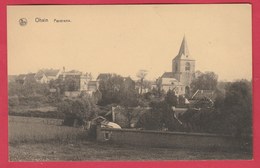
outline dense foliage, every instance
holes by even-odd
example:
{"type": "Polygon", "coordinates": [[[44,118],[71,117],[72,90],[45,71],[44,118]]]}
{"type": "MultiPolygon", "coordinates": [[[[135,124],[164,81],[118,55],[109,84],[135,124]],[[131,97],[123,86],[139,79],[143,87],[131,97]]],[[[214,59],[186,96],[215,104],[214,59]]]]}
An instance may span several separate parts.
{"type": "Polygon", "coordinates": [[[252,89],[251,82],[244,80],[240,81],[233,82],[231,83],[227,83],[225,91],[225,95],[218,93],[215,101],[214,108],[208,109],[199,109],[201,110],[194,109],[190,109],[179,118],[185,123],[186,131],[205,132],[218,133],[227,134],[238,135],[236,136],[245,135],[252,135],[252,89]]]}
{"type": "Polygon", "coordinates": [[[102,97],[98,104],[103,106],[111,104],[116,104],[125,106],[134,107],[138,105],[138,94],[136,90],[135,89],[135,82],[130,78],[124,78],[118,75],[112,75],[107,78],[108,79],[101,80],[99,85],[99,89],[102,95],[102,97]]]}
{"type": "Polygon", "coordinates": [[[58,106],[58,111],[62,112],[65,116],[64,121],[64,125],[75,126],[85,125],[85,122],[90,120],[97,116],[97,113],[95,105],[90,99],[83,98],[79,98],[74,100],[68,99],[67,99],[61,102],[58,106]]]}
{"type": "Polygon", "coordinates": [[[192,92],[195,93],[198,89],[203,90],[216,90],[218,81],[218,76],[213,72],[204,72],[206,73],[201,73],[192,81],[191,86],[192,92]]]}

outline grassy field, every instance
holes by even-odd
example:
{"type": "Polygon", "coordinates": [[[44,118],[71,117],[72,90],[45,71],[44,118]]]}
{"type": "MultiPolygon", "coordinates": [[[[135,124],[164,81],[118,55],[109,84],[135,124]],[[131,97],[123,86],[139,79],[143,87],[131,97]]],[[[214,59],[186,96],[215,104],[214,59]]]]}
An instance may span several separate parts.
{"type": "Polygon", "coordinates": [[[55,119],[34,118],[32,117],[25,117],[9,116],[9,144],[30,143],[39,143],[50,142],[65,143],[79,140],[81,135],[82,136],[87,133],[84,130],[76,128],[64,126],[61,126],[63,120],[55,119]]]}
{"type": "Polygon", "coordinates": [[[86,141],[86,131],[79,128],[74,128],[61,126],[61,120],[24,117],[9,116],[9,161],[71,161],[104,160],[191,160],[234,159],[251,159],[252,155],[248,153],[244,153],[238,152],[234,153],[217,151],[199,151],[188,149],[177,149],[155,148],[136,147],[134,146],[111,144],[98,143],[94,141],[86,141]]]}

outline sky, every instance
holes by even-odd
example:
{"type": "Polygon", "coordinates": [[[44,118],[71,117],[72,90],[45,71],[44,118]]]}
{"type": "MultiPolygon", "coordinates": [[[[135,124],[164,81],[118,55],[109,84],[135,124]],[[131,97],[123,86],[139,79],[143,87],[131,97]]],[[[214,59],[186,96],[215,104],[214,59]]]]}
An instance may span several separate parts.
{"type": "Polygon", "coordinates": [[[164,72],[171,71],[171,67],[172,59],[177,55],[184,35],[185,34],[191,56],[196,60],[196,65],[195,69],[203,72],[208,71],[212,71],[219,75],[219,80],[233,81],[240,78],[251,80],[252,76],[252,46],[251,5],[247,4],[237,4],[207,5],[113,5],[43,6],[39,5],[35,6],[8,6],[7,11],[8,18],[7,22],[8,36],[8,74],[12,75],[32,72],[36,72],[42,68],[57,68],[61,69],[64,67],[68,70],[76,69],[85,72],[91,72],[95,77],[100,73],[114,73],[135,78],[138,71],[143,69],[148,70],[148,74],[147,79],[153,80],[161,76],[164,72]],[[27,18],[27,25],[21,26],[18,20],[22,18],[27,18]],[[37,22],[39,17],[43,20],[48,19],[48,22],[37,22]],[[70,20],[70,22],[55,22],[55,20],[70,20]]]}

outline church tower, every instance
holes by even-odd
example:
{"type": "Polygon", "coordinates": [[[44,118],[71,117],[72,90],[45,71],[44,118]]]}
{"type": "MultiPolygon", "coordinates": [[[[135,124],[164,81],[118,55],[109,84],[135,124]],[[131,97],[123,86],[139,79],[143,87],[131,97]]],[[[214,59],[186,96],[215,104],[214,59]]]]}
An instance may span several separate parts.
{"type": "Polygon", "coordinates": [[[188,46],[187,44],[186,37],[184,36],[180,47],[178,55],[172,60],[172,71],[174,75],[174,79],[175,78],[184,85],[185,89],[185,93],[186,95],[190,95],[190,85],[192,81],[195,76],[195,61],[191,56],[189,52],[188,46]]]}

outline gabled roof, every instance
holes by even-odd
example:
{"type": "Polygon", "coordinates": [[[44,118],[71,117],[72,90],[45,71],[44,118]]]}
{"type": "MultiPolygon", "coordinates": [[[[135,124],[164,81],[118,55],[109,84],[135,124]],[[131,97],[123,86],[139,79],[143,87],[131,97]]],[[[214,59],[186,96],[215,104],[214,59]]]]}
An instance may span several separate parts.
{"type": "Polygon", "coordinates": [[[191,99],[196,100],[206,98],[208,98],[212,100],[214,99],[214,93],[216,93],[212,90],[197,90],[194,94],[191,99]]]}
{"type": "Polygon", "coordinates": [[[41,80],[44,75],[44,72],[41,70],[37,72],[35,76],[36,81],[37,80],[41,80]]]}
{"type": "Polygon", "coordinates": [[[47,77],[50,76],[57,76],[57,74],[61,71],[58,69],[44,69],[42,70],[47,77]]]}
{"type": "Polygon", "coordinates": [[[175,78],[174,75],[174,73],[172,72],[165,72],[162,76],[162,78],[175,78]]]}
{"type": "Polygon", "coordinates": [[[45,75],[47,77],[52,76],[53,77],[57,76],[60,71],[59,69],[42,69],[38,71],[35,76],[36,79],[39,80],[45,75]]]}

